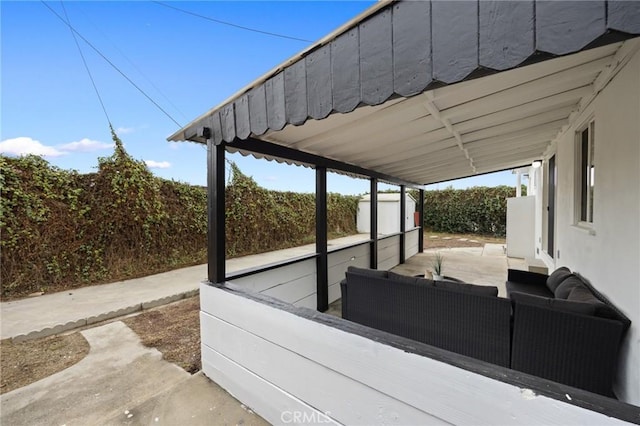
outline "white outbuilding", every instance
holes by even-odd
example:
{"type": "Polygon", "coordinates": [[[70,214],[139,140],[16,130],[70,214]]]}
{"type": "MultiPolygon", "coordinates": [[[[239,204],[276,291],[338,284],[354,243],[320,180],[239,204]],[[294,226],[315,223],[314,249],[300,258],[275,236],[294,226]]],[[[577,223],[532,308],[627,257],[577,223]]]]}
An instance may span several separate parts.
{"type": "MultiPolygon", "coordinates": [[[[377,228],[379,234],[386,235],[400,232],[400,219],[401,215],[400,200],[400,193],[378,193],[378,221],[377,228]]],[[[370,232],[370,220],[371,198],[370,194],[365,194],[360,200],[358,205],[357,224],[357,229],[359,233],[366,233],[370,232]]],[[[405,224],[405,229],[408,230],[415,227],[414,213],[416,210],[416,200],[410,195],[406,193],[405,224]]]]}

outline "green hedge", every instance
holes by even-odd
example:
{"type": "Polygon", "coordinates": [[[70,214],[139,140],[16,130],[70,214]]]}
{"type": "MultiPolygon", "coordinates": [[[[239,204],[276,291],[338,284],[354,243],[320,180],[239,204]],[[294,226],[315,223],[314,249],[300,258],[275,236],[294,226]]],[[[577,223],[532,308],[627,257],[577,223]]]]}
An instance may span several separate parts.
{"type": "MultiPolygon", "coordinates": [[[[0,262],[1,298],[23,296],[36,291],[52,291],[140,276],[206,262],[207,201],[205,188],[155,177],[142,161],[135,160],[126,153],[119,138],[113,133],[115,148],[113,155],[99,159],[98,173],[83,174],[54,167],[40,157],[30,156],[15,158],[0,156],[0,262]]],[[[233,178],[227,189],[227,256],[232,257],[295,246],[314,241],[315,225],[315,195],[271,191],[261,188],[232,164],[233,178]]],[[[356,233],[357,197],[329,194],[329,231],[332,236],[356,233]]]]}
{"type": "MultiPolygon", "coordinates": [[[[315,242],[315,194],[273,191],[260,187],[252,178],[242,174],[236,165],[231,163],[232,176],[230,184],[227,188],[226,207],[226,221],[227,225],[226,248],[229,256],[235,256],[266,251],[315,242]]],[[[348,196],[330,193],[327,197],[327,209],[328,231],[331,238],[356,233],[356,220],[358,196],[348,196]]]]}
{"type": "MultiPolygon", "coordinates": [[[[499,186],[497,187],[477,187],[461,190],[449,189],[433,191],[425,191],[425,203],[424,222],[425,228],[437,232],[460,233],[471,233],[501,237],[506,236],[506,198],[515,196],[515,187],[499,186]]],[[[522,195],[527,195],[525,189],[522,195]]]]}

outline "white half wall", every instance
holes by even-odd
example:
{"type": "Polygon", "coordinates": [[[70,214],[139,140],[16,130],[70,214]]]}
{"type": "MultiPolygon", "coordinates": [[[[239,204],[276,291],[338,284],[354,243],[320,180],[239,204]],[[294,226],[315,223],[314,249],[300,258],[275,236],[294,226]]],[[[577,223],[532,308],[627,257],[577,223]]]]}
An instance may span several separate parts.
{"type": "Polygon", "coordinates": [[[399,264],[400,248],[400,235],[395,235],[393,236],[378,240],[378,250],[377,254],[378,258],[378,265],[377,269],[382,270],[388,270],[399,264]]]}
{"type": "MultiPolygon", "coordinates": [[[[316,261],[313,257],[302,261],[284,265],[262,271],[240,278],[232,278],[231,282],[246,291],[264,294],[295,305],[315,309],[317,305],[317,287],[316,261]]],[[[328,300],[330,304],[341,297],[340,281],[345,278],[345,272],[349,266],[368,268],[370,259],[370,245],[368,241],[346,248],[331,249],[328,253],[328,300]]],[[[399,264],[400,236],[396,235],[378,240],[378,269],[390,269],[399,264]]],[[[418,238],[420,229],[417,228],[406,233],[405,244],[405,257],[409,258],[418,252],[418,238]]]]}
{"type": "Polygon", "coordinates": [[[572,405],[432,359],[412,353],[302,317],[278,308],[223,289],[202,284],[200,291],[203,372],[270,423],[399,425],[416,424],[487,424],[604,425],[625,423],[616,419],[572,405]]]}
{"type": "Polygon", "coordinates": [[[316,262],[315,257],[307,260],[291,264],[244,277],[235,279],[232,282],[247,291],[264,294],[298,306],[304,306],[315,310],[317,306],[317,291],[316,262]]]}
{"type": "MultiPolygon", "coordinates": [[[[585,277],[631,319],[632,325],[623,343],[615,392],[621,400],[640,406],[640,54],[637,50],[629,61],[574,121],[568,130],[557,142],[557,168],[558,172],[556,230],[556,258],[554,267],[565,266],[585,277]],[[576,151],[575,134],[588,119],[595,120],[595,159],[594,214],[593,225],[591,229],[576,224],[575,215],[576,185],[576,151]]],[[[538,203],[539,208],[544,209],[545,203],[538,203]]]]}
{"type": "Polygon", "coordinates": [[[329,252],[328,257],[328,302],[331,303],[341,298],[341,292],[340,283],[345,277],[345,272],[349,266],[355,266],[363,268],[368,268],[370,259],[370,245],[368,242],[363,244],[340,250],[329,252]]]}
{"type": "Polygon", "coordinates": [[[405,260],[413,256],[418,253],[419,245],[419,240],[418,240],[420,233],[420,227],[409,231],[405,235],[405,260]]]}

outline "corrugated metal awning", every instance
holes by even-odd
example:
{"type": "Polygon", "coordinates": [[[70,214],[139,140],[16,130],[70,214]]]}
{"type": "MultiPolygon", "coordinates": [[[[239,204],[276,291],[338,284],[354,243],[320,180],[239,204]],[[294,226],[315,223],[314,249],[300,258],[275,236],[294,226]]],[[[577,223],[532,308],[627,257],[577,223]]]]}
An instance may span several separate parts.
{"type": "Polygon", "coordinates": [[[171,136],[170,140],[203,141],[197,137],[203,126],[211,128],[214,143],[227,142],[232,150],[234,140],[259,139],[382,173],[401,179],[424,184],[519,166],[540,157],[569,120],[570,115],[592,99],[613,70],[638,48],[638,40],[621,42],[640,34],[640,2],[456,1],[398,1],[377,5],[171,136]]]}

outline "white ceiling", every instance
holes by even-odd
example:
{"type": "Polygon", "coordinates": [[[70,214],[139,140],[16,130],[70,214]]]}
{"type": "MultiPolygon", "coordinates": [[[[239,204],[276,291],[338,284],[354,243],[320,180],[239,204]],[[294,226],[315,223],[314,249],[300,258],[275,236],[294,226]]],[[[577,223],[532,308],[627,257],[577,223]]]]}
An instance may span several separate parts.
{"type": "Polygon", "coordinates": [[[287,125],[282,131],[272,131],[256,138],[337,160],[420,184],[427,184],[522,166],[540,158],[569,120],[570,115],[598,90],[594,84],[601,73],[608,70],[622,42],[601,47],[425,92],[414,97],[394,99],[377,106],[363,106],[348,114],[335,113],[320,121],[310,119],[302,126],[287,125]]]}

